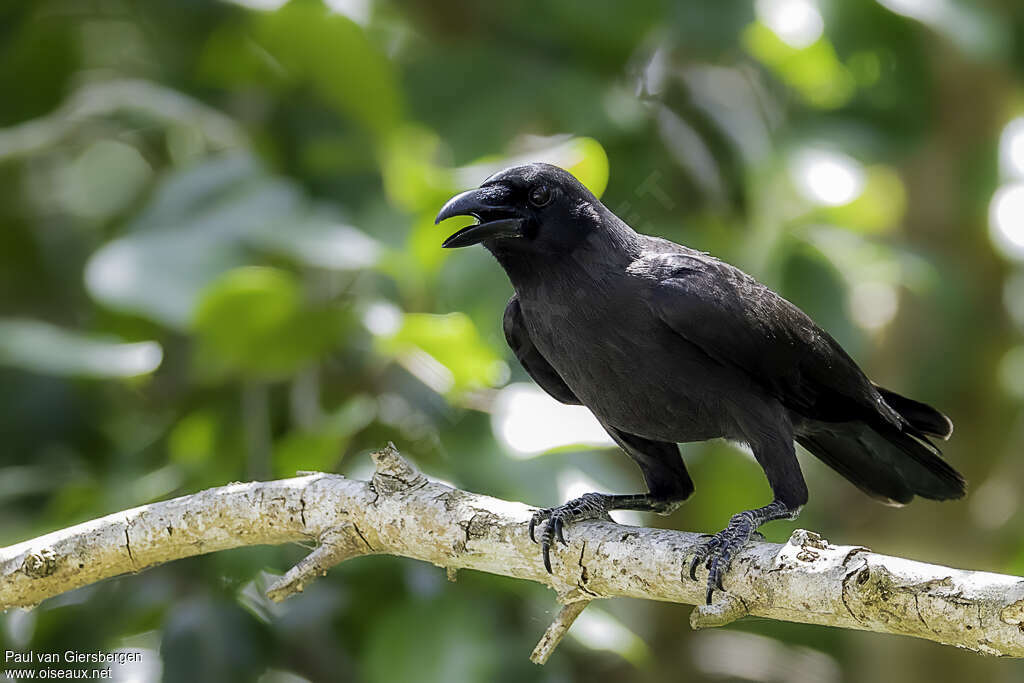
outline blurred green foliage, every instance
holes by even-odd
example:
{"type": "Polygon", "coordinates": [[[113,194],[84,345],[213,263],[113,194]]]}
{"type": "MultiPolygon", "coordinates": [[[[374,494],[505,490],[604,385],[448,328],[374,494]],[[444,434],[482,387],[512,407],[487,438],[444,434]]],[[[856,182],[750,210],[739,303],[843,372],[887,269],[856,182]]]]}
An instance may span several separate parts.
{"type": "MultiPolygon", "coordinates": [[[[1023,574],[1024,390],[1024,274],[1012,243],[1024,237],[992,198],[1024,176],[1006,125],[1024,113],[1024,6],[1012,0],[768,0],[512,3],[275,0],[159,2],[41,0],[0,4],[0,537],[7,544],[115,511],[234,480],[322,469],[364,476],[370,450],[391,439],[427,472],[464,487],[544,506],[557,502],[576,484],[626,493],[641,485],[629,462],[614,450],[559,443],[542,455],[517,453],[502,431],[502,387],[527,380],[504,344],[499,321],[511,287],[483,249],[447,253],[433,218],[443,201],[513,162],[544,159],[568,168],[636,229],[705,249],[743,267],[796,302],[839,338],[878,382],[942,407],[958,425],[945,454],[972,481],[972,497],[956,503],[918,502],[899,511],[877,505],[810,458],[803,463],[813,496],[799,523],[839,542],[960,566],[1023,574]]],[[[547,667],[535,668],[526,657],[557,606],[541,586],[465,572],[451,585],[439,569],[384,556],[352,561],[281,606],[267,602],[262,589],[306,551],[292,548],[251,548],[188,560],[70,593],[28,612],[0,614],[0,649],[141,649],[146,655],[133,680],[391,681],[738,680],[1020,680],[1024,667],[911,640],[748,619],[718,633],[689,632],[685,607],[619,600],[587,612],[547,667]]],[[[683,448],[698,488],[695,497],[671,518],[642,521],[708,531],[770,495],[759,467],[732,445],[713,443],[683,448]]],[[[765,529],[773,540],[784,539],[796,524],[777,523],[765,529]]],[[[556,414],[532,413],[538,431],[556,414]]]]}

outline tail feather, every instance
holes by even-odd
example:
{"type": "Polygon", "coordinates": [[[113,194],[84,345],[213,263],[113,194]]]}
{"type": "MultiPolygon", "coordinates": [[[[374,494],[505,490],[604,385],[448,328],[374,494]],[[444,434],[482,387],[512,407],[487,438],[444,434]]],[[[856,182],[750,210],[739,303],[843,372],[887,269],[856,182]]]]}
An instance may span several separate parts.
{"type": "Polygon", "coordinates": [[[797,436],[797,442],[866,493],[885,502],[896,504],[907,504],[916,495],[935,500],[961,498],[966,492],[966,483],[962,476],[942,459],[933,445],[888,425],[871,426],[862,422],[841,423],[812,423],[797,436]]]}
{"type": "Polygon", "coordinates": [[[953,423],[949,418],[937,410],[926,404],[906,397],[881,387],[875,386],[886,403],[900,414],[913,429],[925,435],[933,436],[946,440],[953,434],[953,423]]]}

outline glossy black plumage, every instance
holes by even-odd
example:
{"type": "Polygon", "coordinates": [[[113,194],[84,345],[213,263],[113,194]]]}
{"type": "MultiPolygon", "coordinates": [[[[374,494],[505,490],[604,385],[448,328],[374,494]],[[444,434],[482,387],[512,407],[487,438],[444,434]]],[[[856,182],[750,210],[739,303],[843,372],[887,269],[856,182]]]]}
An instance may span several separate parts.
{"type": "Polygon", "coordinates": [[[936,499],[960,498],[966,489],[962,477],[943,461],[927,436],[949,437],[953,424],[934,408],[873,385],[838,343],[797,307],[733,266],[673,242],[635,233],[567,172],[541,163],[505,170],[446,204],[437,219],[474,214],[481,222],[452,236],[445,246],[466,246],[480,241],[506,270],[516,292],[505,310],[504,329],[509,345],[530,376],[557,401],[587,406],[643,472],[649,493],[579,500],[540,512],[535,522],[546,521],[544,556],[564,524],[615,509],[671,510],[694,491],[675,444],[721,437],[749,444],[771,485],[775,497],[770,505],[734,516],[728,528],[713,537],[695,560],[706,560],[710,570],[708,600],[733,555],[763,521],[795,517],[808,495],[794,452],[794,439],[871,496],[893,503],[906,503],[916,495],[936,499]]]}

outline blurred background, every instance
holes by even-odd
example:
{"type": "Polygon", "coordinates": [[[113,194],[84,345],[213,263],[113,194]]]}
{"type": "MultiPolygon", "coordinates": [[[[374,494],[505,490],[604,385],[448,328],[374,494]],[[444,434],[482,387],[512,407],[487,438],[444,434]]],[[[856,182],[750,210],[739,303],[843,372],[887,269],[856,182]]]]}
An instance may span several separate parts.
{"type": "MultiPolygon", "coordinates": [[[[776,542],[800,525],[839,543],[960,567],[1024,574],[1024,71],[1024,6],[1014,0],[689,0],[488,3],[373,0],[292,1],[18,0],[0,3],[0,545],[117,511],[235,480],[289,476],[301,468],[366,476],[369,451],[391,440],[429,474],[468,489],[546,507],[588,490],[639,491],[640,476],[583,411],[559,406],[532,384],[506,348],[499,322],[511,285],[483,248],[450,253],[438,246],[458,226],[434,227],[433,217],[445,199],[518,160],[547,160],[570,169],[634,228],[707,250],[747,270],[802,307],[833,334],[879,383],[941,407],[957,424],[944,454],[972,483],[967,500],[879,506],[811,457],[801,455],[812,498],[798,523],[776,522],[763,529],[776,542]]],[[[526,658],[556,609],[553,594],[536,584],[463,571],[454,585],[435,567],[387,556],[352,560],[281,606],[262,597],[266,584],[307,552],[297,547],[247,548],[173,563],[0,616],[0,650],[141,649],[143,663],[114,669],[115,679],[139,681],[635,681],[1021,681],[1024,663],[996,660],[912,639],[750,619],[710,632],[690,632],[687,607],[623,600],[590,606],[548,665],[538,669],[526,658]]],[[[622,521],[714,532],[735,512],[770,500],[761,468],[733,445],[711,443],[683,448],[698,493],[669,519],[621,515],[622,521]]]]}

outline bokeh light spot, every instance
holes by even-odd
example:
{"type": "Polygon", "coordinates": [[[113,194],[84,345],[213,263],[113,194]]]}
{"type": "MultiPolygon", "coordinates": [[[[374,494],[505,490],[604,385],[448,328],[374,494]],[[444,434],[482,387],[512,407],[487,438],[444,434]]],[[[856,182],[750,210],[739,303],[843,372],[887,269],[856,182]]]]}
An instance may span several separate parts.
{"type": "Polygon", "coordinates": [[[400,330],[402,323],[402,311],[389,301],[375,301],[366,308],[362,316],[365,327],[373,334],[379,336],[390,336],[395,334],[400,330]]]}
{"type": "Polygon", "coordinates": [[[514,383],[502,389],[498,394],[492,415],[493,430],[505,447],[518,457],[531,457],[551,449],[575,444],[604,446],[614,444],[591,412],[582,406],[562,405],[534,385],[523,383],[514,383]]]}
{"type": "Polygon", "coordinates": [[[857,283],[851,290],[850,299],[851,313],[856,323],[869,331],[876,331],[882,329],[893,320],[898,310],[899,301],[896,288],[886,282],[870,281],[857,283]]]}
{"type": "Polygon", "coordinates": [[[973,519],[978,526],[985,529],[998,529],[1007,523],[1017,511],[1019,504],[1019,495],[1011,477],[1001,476],[992,476],[980,485],[974,493],[969,498],[970,503],[969,510],[973,519]]]}
{"type": "Polygon", "coordinates": [[[611,651],[638,665],[648,658],[650,654],[646,644],[635,634],[609,613],[591,605],[578,617],[569,633],[576,640],[589,649],[611,651]]]}
{"type": "Polygon", "coordinates": [[[791,175],[798,190],[805,198],[819,204],[830,206],[842,206],[856,199],[863,191],[866,179],[865,172],[862,165],[854,159],[841,153],[826,150],[808,149],[799,152],[794,156],[791,166],[791,175]]]}
{"type": "Polygon", "coordinates": [[[759,20],[769,27],[783,42],[795,49],[803,49],[815,43],[823,33],[824,23],[821,15],[814,3],[807,0],[757,0],[755,7],[759,20]]]}
{"type": "Polygon", "coordinates": [[[1002,186],[996,191],[991,202],[989,214],[990,228],[990,235],[993,242],[1007,257],[1020,260],[1024,258],[1024,182],[1002,186]]]}

